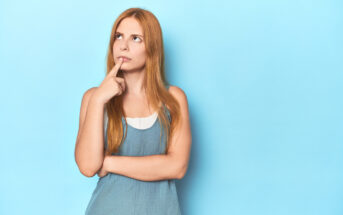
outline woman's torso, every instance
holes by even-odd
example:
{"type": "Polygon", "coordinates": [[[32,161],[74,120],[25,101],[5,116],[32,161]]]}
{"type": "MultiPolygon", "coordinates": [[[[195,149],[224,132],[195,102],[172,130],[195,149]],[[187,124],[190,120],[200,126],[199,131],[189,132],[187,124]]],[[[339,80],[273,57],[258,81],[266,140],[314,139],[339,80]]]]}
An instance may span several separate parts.
{"type": "MultiPolygon", "coordinates": [[[[181,215],[175,181],[175,179],[154,181],[144,181],[109,172],[107,175],[99,179],[96,187],[92,194],[90,201],[86,210],[86,214],[98,215],[102,214],[111,215],[109,214],[128,215],[181,215]]],[[[119,148],[119,152],[112,155],[125,156],[145,156],[159,154],[163,154],[166,144],[163,128],[161,132],[161,125],[157,116],[157,111],[149,116],[142,118],[126,118],[127,122],[127,137],[119,148]]],[[[108,120],[106,110],[104,116],[104,127],[105,147],[107,147],[107,124],[108,120]]],[[[122,121],[125,133],[125,120],[123,116],[122,121]]],[[[166,109],[169,120],[170,118],[170,112],[166,109]]]]}

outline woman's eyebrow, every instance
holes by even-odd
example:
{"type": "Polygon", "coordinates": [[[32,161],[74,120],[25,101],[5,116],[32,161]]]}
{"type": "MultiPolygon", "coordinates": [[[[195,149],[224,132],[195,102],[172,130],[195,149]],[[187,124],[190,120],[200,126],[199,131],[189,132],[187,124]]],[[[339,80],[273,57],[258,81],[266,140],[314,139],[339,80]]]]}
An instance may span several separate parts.
{"type": "MultiPolygon", "coordinates": [[[[138,34],[130,34],[135,36],[139,36],[144,37],[142,35],[138,34]]],[[[120,34],[124,34],[122,33],[117,31],[116,34],[119,33],[120,34]]]]}

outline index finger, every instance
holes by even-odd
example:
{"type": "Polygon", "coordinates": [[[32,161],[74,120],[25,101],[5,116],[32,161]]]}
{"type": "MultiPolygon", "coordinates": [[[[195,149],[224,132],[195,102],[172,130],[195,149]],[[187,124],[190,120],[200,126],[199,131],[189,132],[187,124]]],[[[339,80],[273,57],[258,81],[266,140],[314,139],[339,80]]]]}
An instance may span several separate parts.
{"type": "Polygon", "coordinates": [[[123,62],[123,59],[121,58],[119,58],[119,62],[116,64],[115,65],[111,70],[109,74],[110,75],[116,76],[123,62]]]}

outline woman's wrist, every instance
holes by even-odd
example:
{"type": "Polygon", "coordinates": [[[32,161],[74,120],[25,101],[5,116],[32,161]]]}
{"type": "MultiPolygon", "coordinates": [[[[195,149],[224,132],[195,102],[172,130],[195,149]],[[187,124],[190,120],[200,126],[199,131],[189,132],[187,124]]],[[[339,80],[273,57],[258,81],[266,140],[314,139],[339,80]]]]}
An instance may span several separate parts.
{"type": "Polygon", "coordinates": [[[113,156],[107,155],[104,157],[103,166],[105,171],[109,172],[110,168],[109,169],[110,165],[111,157],[113,156]]]}
{"type": "Polygon", "coordinates": [[[89,102],[95,103],[95,104],[104,106],[105,102],[98,96],[96,92],[94,92],[91,98],[91,101],[89,102]]]}

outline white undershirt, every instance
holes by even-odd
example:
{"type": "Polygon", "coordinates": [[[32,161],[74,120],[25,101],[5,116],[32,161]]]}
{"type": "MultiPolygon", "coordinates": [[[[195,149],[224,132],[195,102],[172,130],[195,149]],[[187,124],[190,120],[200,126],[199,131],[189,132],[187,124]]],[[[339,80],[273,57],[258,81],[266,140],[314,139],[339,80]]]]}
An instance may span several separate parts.
{"type": "MultiPolygon", "coordinates": [[[[147,129],[153,126],[158,116],[158,114],[156,110],[154,113],[149,116],[145,117],[125,117],[128,124],[133,127],[137,129],[147,129]]],[[[105,128],[108,122],[107,113],[106,109],[104,112],[105,118],[104,122],[105,126],[105,128]]]]}
{"type": "Polygon", "coordinates": [[[130,117],[126,117],[126,120],[129,125],[135,128],[140,129],[146,129],[152,127],[156,120],[158,115],[157,112],[155,112],[151,115],[146,117],[133,117],[135,118],[130,117]]]}

